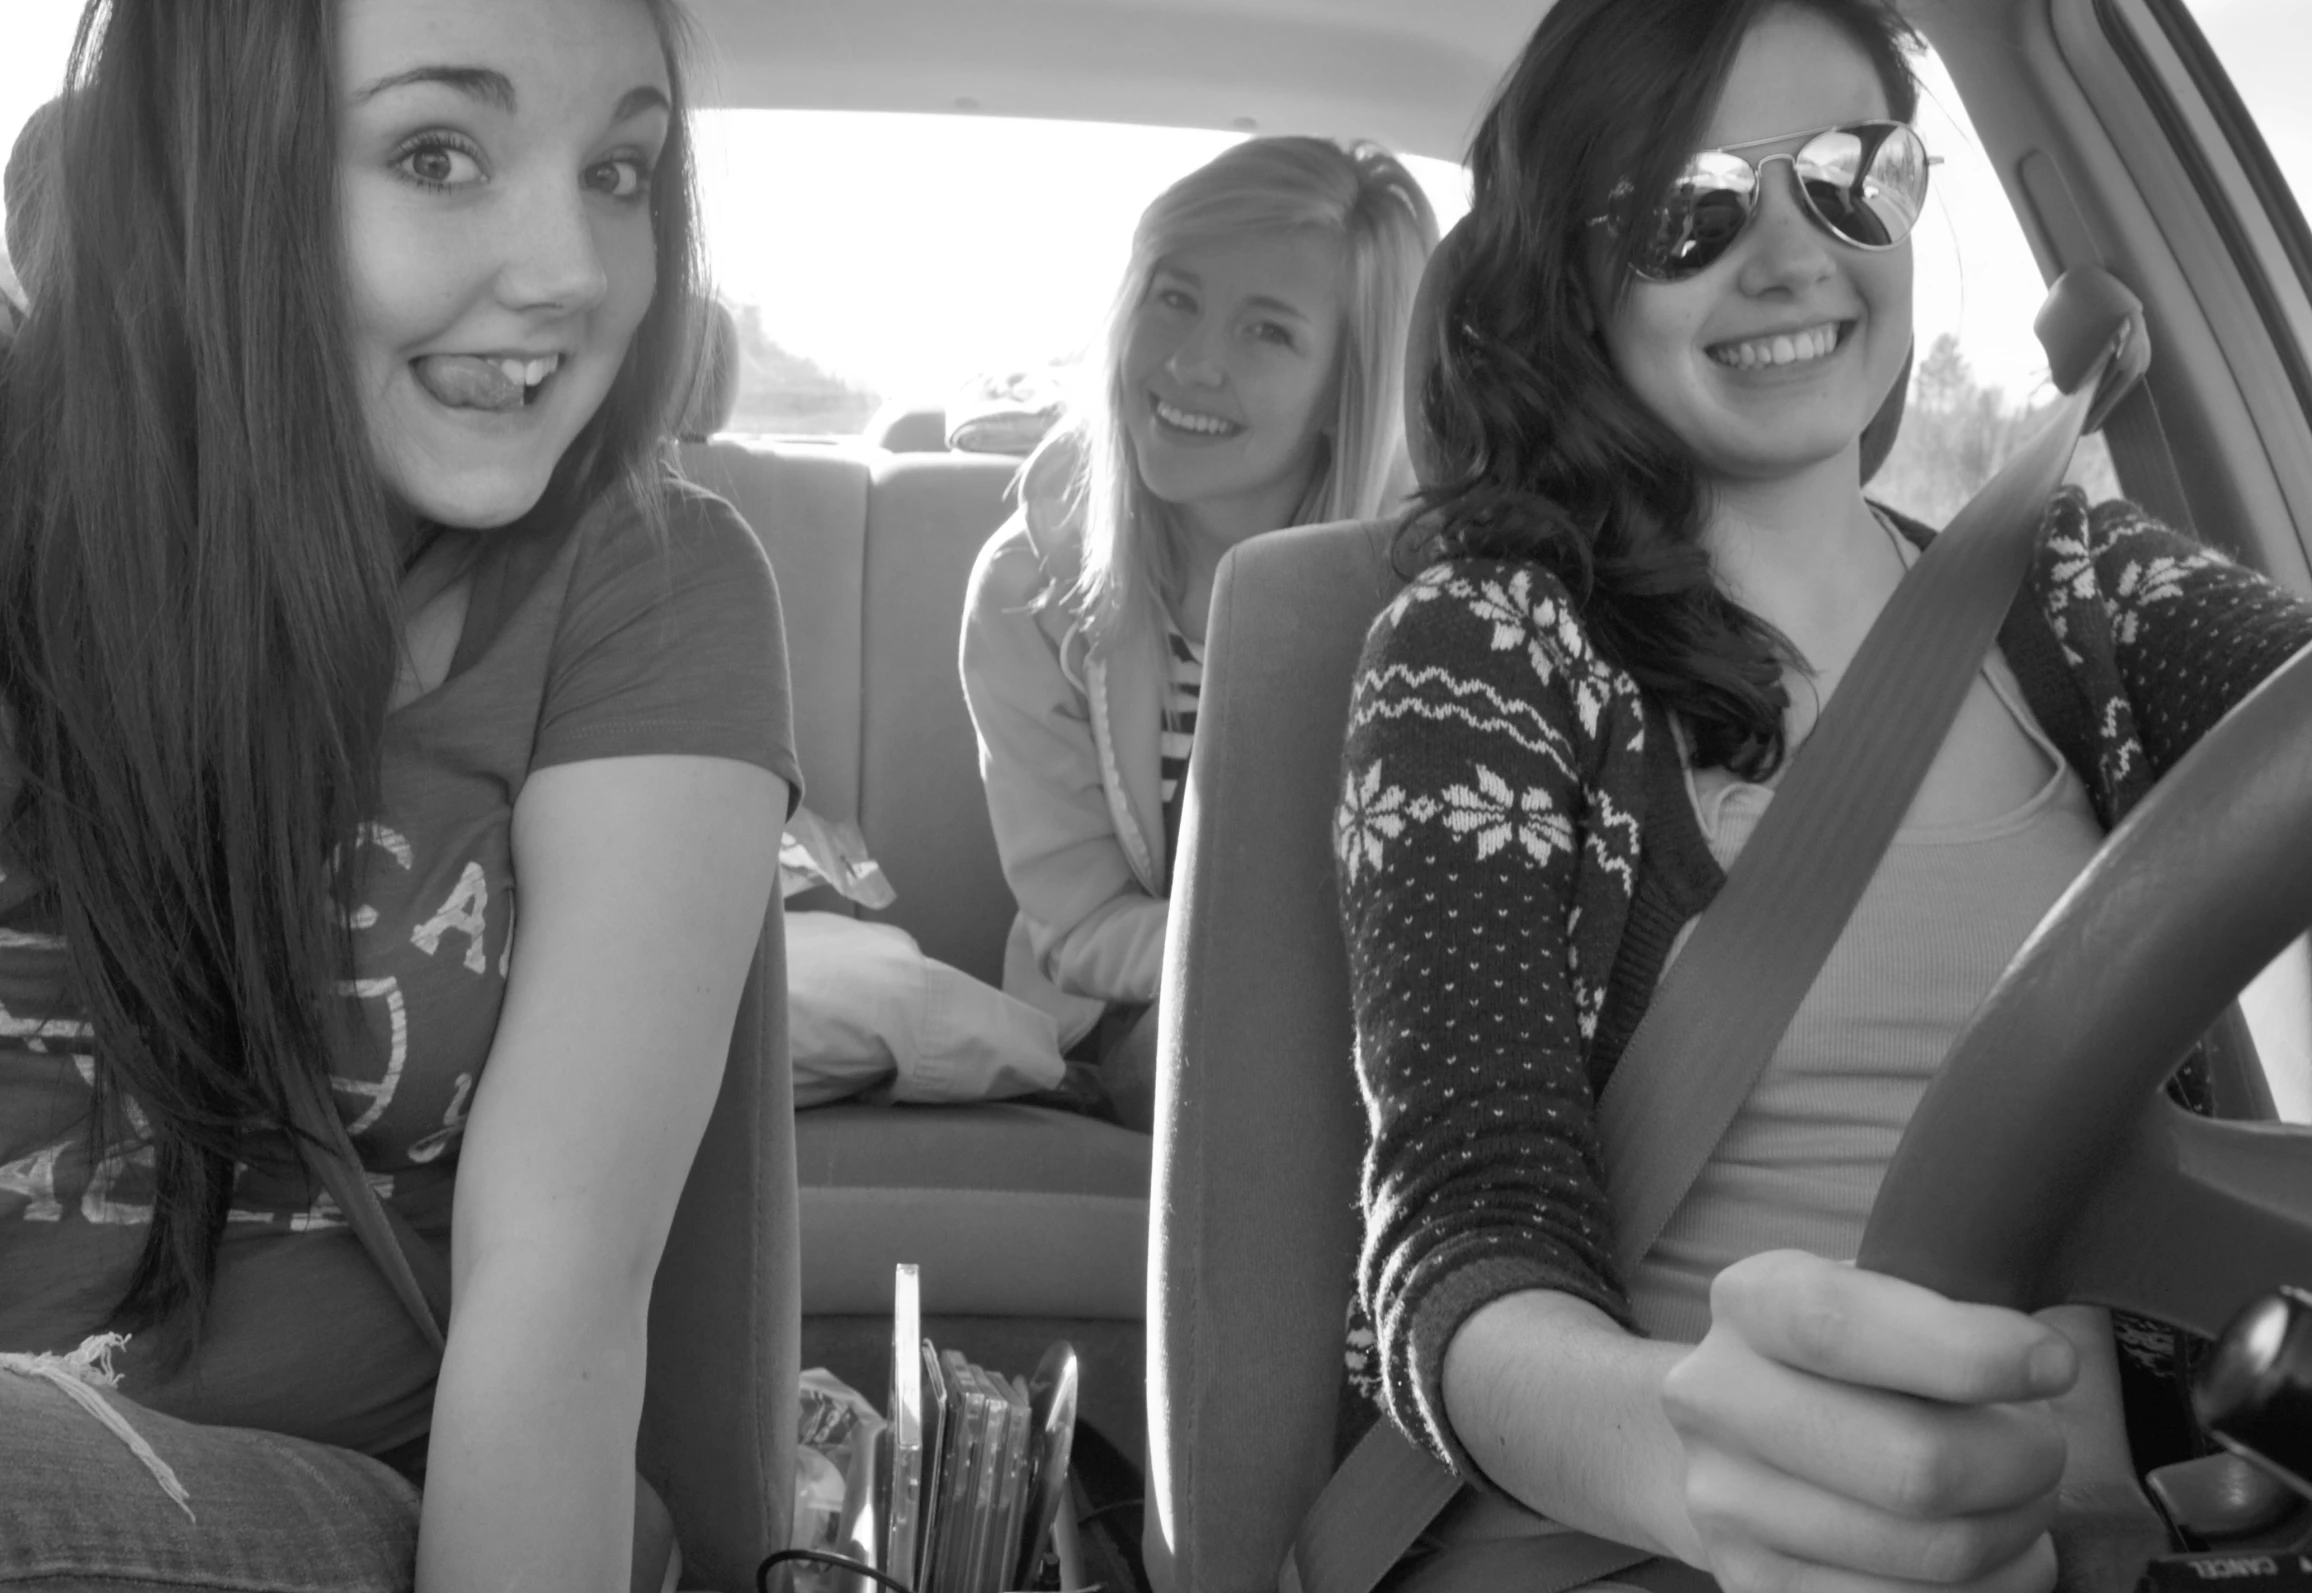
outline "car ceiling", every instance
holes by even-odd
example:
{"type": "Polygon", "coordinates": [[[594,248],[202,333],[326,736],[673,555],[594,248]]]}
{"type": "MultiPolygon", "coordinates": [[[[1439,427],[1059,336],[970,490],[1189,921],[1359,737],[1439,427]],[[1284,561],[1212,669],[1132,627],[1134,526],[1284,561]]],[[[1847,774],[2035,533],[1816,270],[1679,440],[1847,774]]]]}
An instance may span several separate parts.
{"type": "Polygon", "coordinates": [[[1358,132],[1408,152],[1458,159],[1478,110],[1547,0],[941,0],[688,0],[706,42],[698,99],[712,105],[989,114],[1288,132],[1358,132]]]}

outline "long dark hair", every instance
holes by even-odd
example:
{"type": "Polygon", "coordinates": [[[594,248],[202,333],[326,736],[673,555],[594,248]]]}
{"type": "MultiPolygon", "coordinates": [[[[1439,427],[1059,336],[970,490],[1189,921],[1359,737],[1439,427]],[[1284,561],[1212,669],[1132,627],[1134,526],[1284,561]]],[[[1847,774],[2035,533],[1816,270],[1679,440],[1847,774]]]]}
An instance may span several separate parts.
{"type": "Polygon", "coordinates": [[[1915,34],[1884,0],[1556,0],[1484,116],[1471,147],[1474,205],[1457,238],[1457,269],[1426,330],[1439,353],[1419,392],[1434,461],[1408,543],[1426,556],[1524,557],[1548,564],[1578,596],[1598,647],[1692,730],[1698,762],[1762,778],[1783,758],[1781,665],[1787,645],[1717,586],[1699,537],[1709,505],[1690,451],[1620,381],[1597,328],[1612,306],[1594,302],[1593,280],[1627,286],[1638,229],[1605,229],[1607,261],[1600,277],[1597,217],[1615,213],[1615,193],[1660,194],[1699,142],[1746,35],[1767,13],[1785,6],[1819,13],[1849,33],[1879,70],[1894,117],[1908,121],[1916,111],[1915,34]]]}
{"type": "MultiPolygon", "coordinates": [[[[343,990],[351,970],[349,844],[378,797],[380,744],[398,650],[398,546],[409,526],[381,487],[351,372],[338,215],[336,5],[294,0],[92,0],[75,40],[43,289],[0,377],[0,693],[21,788],[7,825],[10,845],[47,885],[68,947],[71,993],[94,1029],[94,1142],[149,1144],[158,1192],[153,1220],[113,1321],[199,1331],[239,1158],[261,1137],[286,1131],[299,1091],[328,1099],[327,1076],[358,1034],[343,990]]],[[[654,483],[695,273],[691,174],[673,0],[649,0],[667,44],[676,115],[655,182],[658,290],[608,398],[566,455],[533,519],[654,483]]]]}

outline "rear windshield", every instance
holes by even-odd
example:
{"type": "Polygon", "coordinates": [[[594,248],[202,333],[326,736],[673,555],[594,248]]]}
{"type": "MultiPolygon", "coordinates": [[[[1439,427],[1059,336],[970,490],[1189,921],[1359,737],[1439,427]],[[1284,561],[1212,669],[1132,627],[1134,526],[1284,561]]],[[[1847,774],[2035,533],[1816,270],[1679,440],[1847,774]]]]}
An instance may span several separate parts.
{"type": "MultiPolygon", "coordinates": [[[[792,435],[856,435],[882,405],[940,408],[966,384],[1023,373],[1073,373],[1098,335],[1125,264],[1134,222],[1155,194],[1244,135],[1200,130],[938,115],[727,110],[700,115],[700,161],[711,271],[742,332],[742,378],[732,431],[792,435]]],[[[1463,169],[1449,162],[1414,159],[1408,162],[1448,226],[1467,209],[1463,169]]]]}

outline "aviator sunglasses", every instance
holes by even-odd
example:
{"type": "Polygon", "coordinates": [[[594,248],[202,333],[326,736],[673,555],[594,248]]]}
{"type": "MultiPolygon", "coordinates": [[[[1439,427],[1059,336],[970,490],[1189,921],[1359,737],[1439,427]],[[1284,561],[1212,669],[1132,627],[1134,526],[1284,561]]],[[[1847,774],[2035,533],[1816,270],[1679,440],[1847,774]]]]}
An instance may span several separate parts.
{"type": "MultiPolygon", "coordinates": [[[[1758,209],[1768,167],[1777,161],[1789,161],[1808,215],[1838,241],[1864,250],[1889,250],[1906,240],[1924,207],[1930,167],[1938,163],[1909,124],[1889,120],[1848,123],[1799,134],[1785,134],[1698,152],[1688,160],[1648,219],[1632,263],[1638,276],[1659,283],[1681,282],[1707,270],[1735,243],[1758,209]],[[1803,139],[1798,148],[1751,161],[1741,151],[1787,142],[1792,136],[1803,139]]],[[[1628,198],[1627,180],[1614,192],[1616,201],[1628,198]]],[[[1591,225],[1616,223],[1618,216],[1600,216],[1591,225]]]]}

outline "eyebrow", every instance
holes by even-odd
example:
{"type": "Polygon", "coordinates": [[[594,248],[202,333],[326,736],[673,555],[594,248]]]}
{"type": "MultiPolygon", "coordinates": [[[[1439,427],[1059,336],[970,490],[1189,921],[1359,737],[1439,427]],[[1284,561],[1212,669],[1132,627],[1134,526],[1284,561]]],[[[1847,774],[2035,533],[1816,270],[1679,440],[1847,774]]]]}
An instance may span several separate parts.
{"type": "MultiPolygon", "coordinates": [[[[1285,300],[1268,295],[1254,295],[1243,301],[1245,306],[1284,314],[1304,322],[1313,320],[1307,311],[1285,300]]],[[[1158,277],[1172,277],[1191,287],[1202,289],[1202,279],[1194,272],[1172,264],[1160,263],[1153,274],[1158,277]]]]}
{"type": "Polygon", "coordinates": [[[652,109],[671,113],[672,105],[666,93],[653,85],[643,85],[630,90],[618,102],[612,118],[614,123],[621,123],[652,109]]]}
{"type": "MultiPolygon", "coordinates": [[[[419,67],[378,79],[355,92],[356,103],[364,103],[394,89],[421,84],[439,84],[486,103],[509,115],[517,111],[518,97],[514,85],[504,74],[489,68],[432,65],[419,67]]],[[[668,94],[651,84],[630,89],[619,101],[613,113],[612,122],[623,122],[652,109],[672,112],[668,94]]]]}
{"type": "Polygon", "coordinates": [[[1272,296],[1256,295],[1244,301],[1247,307],[1261,308],[1274,312],[1278,312],[1297,320],[1307,321],[1312,319],[1305,310],[1289,302],[1272,296]]]}
{"type": "Polygon", "coordinates": [[[355,103],[365,103],[391,90],[426,83],[441,84],[468,96],[481,100],[508,114],[516,110],[517,98],[513,84],[503,73],[485,68],[428,65],[389,75],[374,81],[357,91],[354,96],[355,103]]]}

